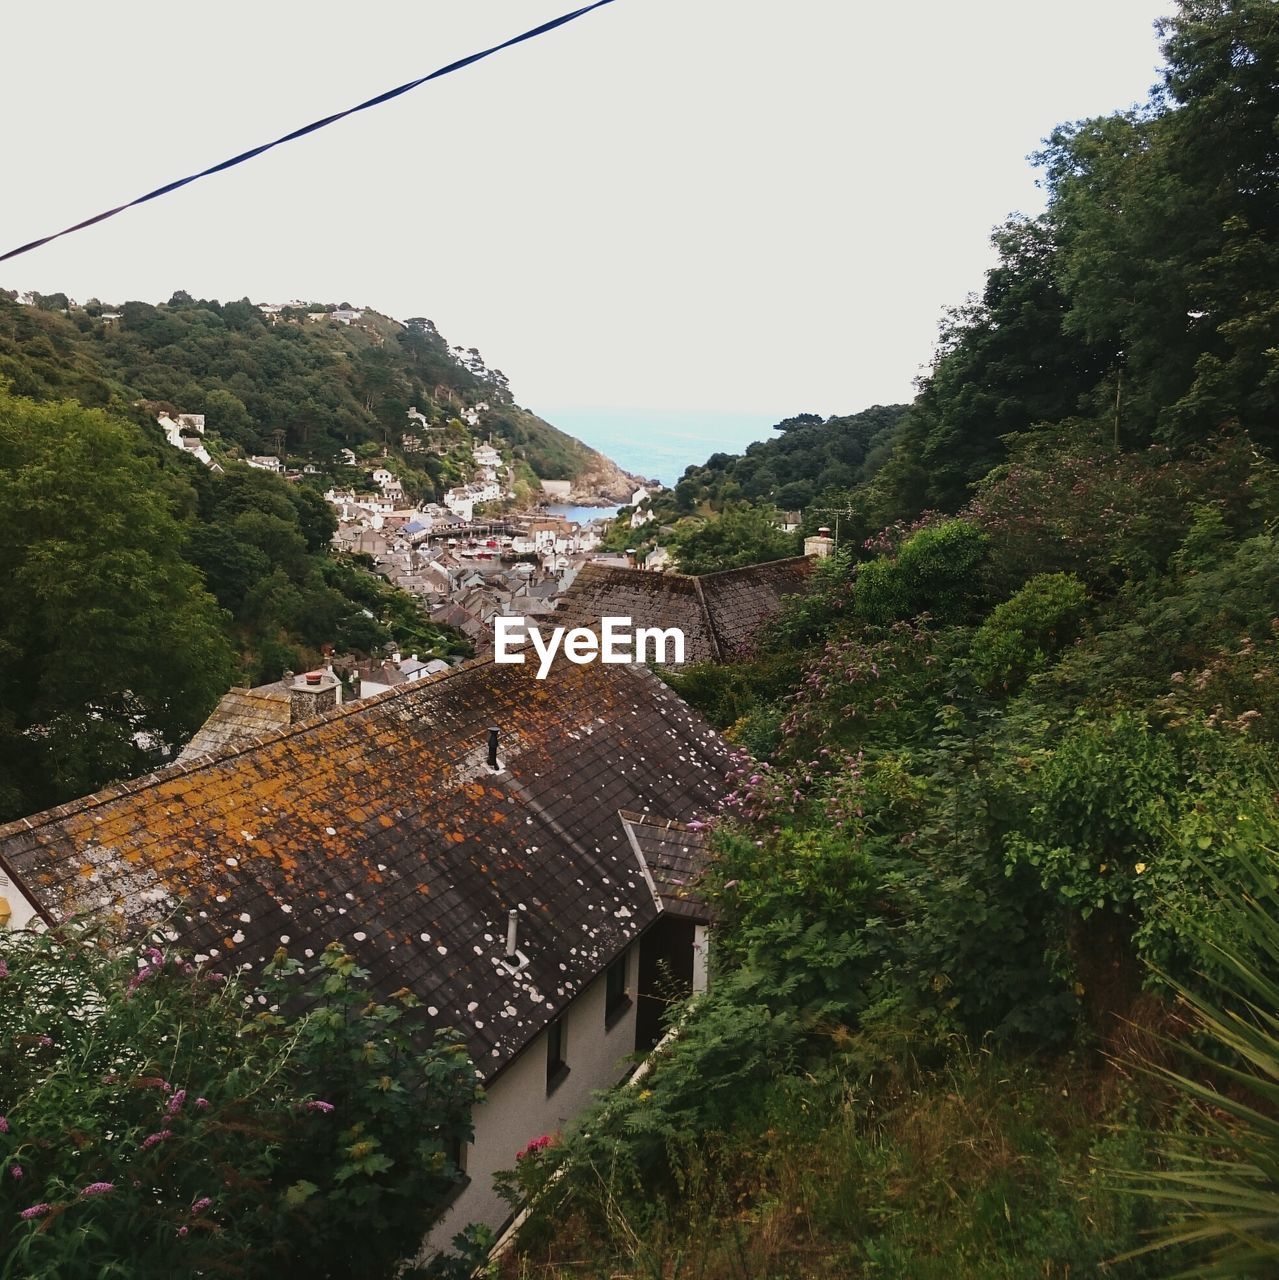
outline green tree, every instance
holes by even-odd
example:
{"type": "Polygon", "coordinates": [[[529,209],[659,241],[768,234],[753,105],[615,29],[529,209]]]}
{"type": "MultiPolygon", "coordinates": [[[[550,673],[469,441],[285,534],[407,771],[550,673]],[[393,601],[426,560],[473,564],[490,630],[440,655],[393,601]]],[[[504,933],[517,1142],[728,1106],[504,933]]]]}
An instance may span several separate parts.
{"type": "Polygon", "coordinates": [[[780,559],[796,553],[795,538],[781,531],[775,524],[777,514],[774,509],[743,506],[732,509],[676,535],[672,542],[680,569],[685,573],[701,574],[780,559]]]}
{"type": "Polygon", "coordinates": [[[229,683],[232,662],[219,609],[182,553],[184,534],[169,507],[154,460],[139,429],[71,402],[40,404],[0,391],[0,707],[3,713],[0,787],[4,812],[15,815],[90,791],[115,778],[139,773],[197,726],[229,683]]]}

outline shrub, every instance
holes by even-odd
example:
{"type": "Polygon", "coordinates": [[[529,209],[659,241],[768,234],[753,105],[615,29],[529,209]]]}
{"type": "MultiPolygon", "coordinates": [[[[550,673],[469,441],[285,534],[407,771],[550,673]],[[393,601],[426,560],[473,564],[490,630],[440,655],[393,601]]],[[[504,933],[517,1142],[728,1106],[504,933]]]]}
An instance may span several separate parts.
{"type": "Polygon", "coordinates": [[[953,520],[915,530],[902,544],[893,558],[881,557],[861,565],[854,584],[854,611],[869,622],[884,623],[913,617],[926,612],[942,620],[960,620],[970,611],[978,586],[977,571],[985,556],[986,537],[976,525],[963,520],[953,520]]]}
{"type": "Polygon", "coordinates": [[[1040,574],[1031,579],[1014,595],[995,609],[974,635],[971,648],[973,673],[981,685],[990,690],[1011,691],[1046,662],[1047,657],[1071,641],[1086,610],[1087,594],[1083,583],[1073,573],[1040,574]]]}
{"type": "Polygon", "coordinates": [[[469,1134],[469,1110],[477,1096],[474,1072],[461,1045],[445,1035],[428,1048],[414,1047],[406,1021],[415,1000],[404,990],[383,1003],[369,998],[364,974],[338,946],[329,948],[309,974],[279,955],[258,990],[150,946],[138,958],[93,933],[68,927],[53,933],[0,935],[0,1239],[0,1276],[156,1278],[202,1274],[245,1277],[390,1277],[419,1244],[435,1205],[459,1176],[446,1152],[469,1134]],[[299,1015],[283,1011],[300,1003],[310,1008],[299,1015]]]}

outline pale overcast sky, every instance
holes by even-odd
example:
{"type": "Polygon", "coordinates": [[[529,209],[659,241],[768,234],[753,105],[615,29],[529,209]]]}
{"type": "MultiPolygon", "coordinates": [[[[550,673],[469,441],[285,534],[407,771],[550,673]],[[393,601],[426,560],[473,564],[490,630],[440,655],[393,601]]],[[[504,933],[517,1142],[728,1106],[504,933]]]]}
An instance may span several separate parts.
{"type": "MultiPolygon", "coordinates": [[[[517,400],[550,416],[588,406],[687,412],[836,413],[910,397],[912,380],[929,358],[941,309],[981,285],[991,227],[1010,213],[1043,206],[1027,156],[1056,122],[1119,109],[1145,97],[1160,61],[1152,25],[1171,0],[930,0],[893,4],[829,0],[618,0],[568,27],[1,267],[0,286],[90,297],[163,301],[177,288],[205,297],[347,301],[398,316],[429,315],[452,342],[475,347],[510,377],[517,400]]],[[[67,1],[0,8],[8,117],[1,141],[0,252],[398,84],[573,7],[572,0],[223,0],[214,6],[140,0],[67,1]]]]}

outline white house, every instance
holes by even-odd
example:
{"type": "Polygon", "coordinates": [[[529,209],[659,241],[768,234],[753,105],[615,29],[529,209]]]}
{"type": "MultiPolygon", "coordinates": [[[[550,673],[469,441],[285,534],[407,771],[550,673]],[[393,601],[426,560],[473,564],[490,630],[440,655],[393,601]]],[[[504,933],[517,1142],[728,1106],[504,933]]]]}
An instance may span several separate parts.
{"type": "Polygon", "coordinates": [[[614,1084],[658,1034],[665,995],[657,975],[669,973],[686,992],[704,980],[708,914],[696,894],[702,835],[689,823],[712,809],[732,769],[728,747],[712,729],[644,667],[559,664],[539,683],[532,667],[477,660],[277,732],[0,828],[0,872],[11,886],[10,921],[34,909],[47,925],[83,912],[99,914],[139,938],[164,920],[185,953],[254,976],[281,946],[301,958],[340,941],[381,991],[407,986],[419,1000],[423,1033],[449,1026],[461,1033],[487,1096],[473,1114],[474,1138],[460,1157],[466,1180],[433,1228],[424,1205],[423,1233],[436,1248],[469,1221],[499,1229],[510,1212],[491,1182],[531,1140],[564,1126],[598,1089],[614,1084]],[[269,821],[263,819],[261,778],[273,780],[269,821]]]}
{"type": "Polygon", "coordinates": [[[221,473],[222,468],[214,461],[200,438],[205,432],[205,415],[179,414],[176,419],[165,413],[160,413],[157,420],[169,444],[186,452],[211,469],[221,473]]]}
{"type": "Polygon", "coordinates": [[[277,473],[283,472],[284,467],[279,457],[268,455],[249,455],[246,460],[249,466],[255,468],[277,473]]]}
{"type": "Polygon", "coordinates": [[[481,443],[474,446],[472,452],[474,460],[479,466],[489,468],[498,468],[501,464],[501,454],[489,443],[481,443]]]}
{"type": "Polygon", "coordinates": [[[473,494],[466,488],[457,487],[449,490],[444,497],[444,504],[447,509],[462,520],[468,522],[472,521],[475,498],[473,494]]]}

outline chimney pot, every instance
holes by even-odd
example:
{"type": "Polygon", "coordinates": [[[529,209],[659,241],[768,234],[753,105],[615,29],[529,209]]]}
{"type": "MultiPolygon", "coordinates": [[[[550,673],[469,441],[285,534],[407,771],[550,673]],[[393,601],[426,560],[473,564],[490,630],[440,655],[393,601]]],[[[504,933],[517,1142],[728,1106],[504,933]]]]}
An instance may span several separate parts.
{"type": "Polygon", "coordinates": [[[509,909],[505,956],[509,960],[514,960],[517,956],[518,928],[518,909],[509,909]]]}
{"type": "Polygon", "coordinates": [[[487,732],[487,763],[489,768],[494,770],[498,769],[498,745],[500,732],[498,727],[490,727],[487,732]]]}

